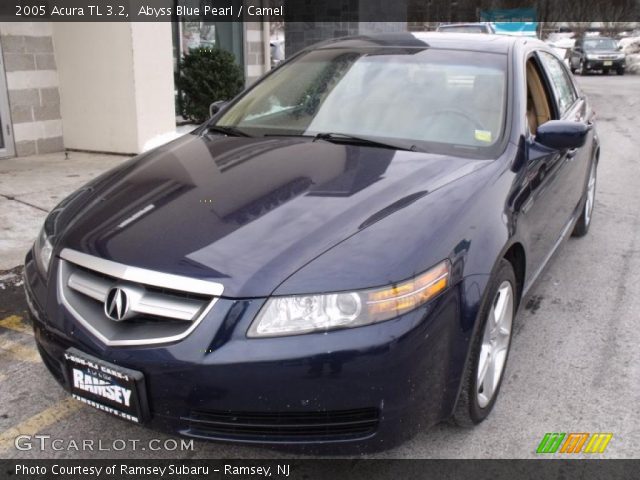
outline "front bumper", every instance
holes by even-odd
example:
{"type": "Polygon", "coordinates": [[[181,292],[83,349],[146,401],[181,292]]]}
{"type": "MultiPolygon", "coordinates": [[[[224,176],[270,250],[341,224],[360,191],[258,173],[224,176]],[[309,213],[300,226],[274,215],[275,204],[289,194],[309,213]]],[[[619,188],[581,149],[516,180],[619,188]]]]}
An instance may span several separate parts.
{"type": "Polygon", "coordinates": [[[617,70],[624,70],[625,66],[625,59],[615,60],[603,60],[598,59],[594,60],[585,60],[585,68],[588,70],[602,70],[606,69],[617,70]]]}
{"type": "Polygon", "coordinates": [[[323,444],[354,442],[360,447],[386,448],[449,416],[454,404],[463,367],[469,333],[460,325],[460,288],[451,288],[430,304],[398,318],[375,325],[326,333],[277,338],[248,339],[244,333],[264,301],[259,299],[239,300],[221,298],[193,334],[177,343],[134,347],[107,347],[80,326],[56,299],[55,288],[46,288],[28,255],[25,271],[25,286],[32,314],[36,341],[45,364],[62,386],[70,389],[63,362],[65,349],[72,347],[109,362],[142,372],[145,377],[151,428],[196,438],[262,444],[323,444]],[[46,289],[49,301],[41,301],[46,289]]]}

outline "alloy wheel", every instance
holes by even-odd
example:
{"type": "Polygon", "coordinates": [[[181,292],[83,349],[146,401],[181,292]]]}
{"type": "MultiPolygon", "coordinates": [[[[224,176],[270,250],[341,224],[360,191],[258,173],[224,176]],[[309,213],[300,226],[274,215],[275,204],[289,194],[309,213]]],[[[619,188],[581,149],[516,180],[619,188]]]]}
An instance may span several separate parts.
{"type": "Polygon", "coordinates": [[[500,286],[494,298],[490,312],[485,324],[476,373],[476,394],[478,405],[484,409],[492,400],[496,392],[503,373],[509,348],[513,322],[514,298],[513,288],[510,282],[504,281],[500,286]]]}
{"type": "Polygon", "coordinates": [[[584,211],[586,225],[590,224],[595,201],[596,177],[596,168],[595,163],[591,167],[587,189],[587,196],[585,204],[585,213],[584,211]]]}

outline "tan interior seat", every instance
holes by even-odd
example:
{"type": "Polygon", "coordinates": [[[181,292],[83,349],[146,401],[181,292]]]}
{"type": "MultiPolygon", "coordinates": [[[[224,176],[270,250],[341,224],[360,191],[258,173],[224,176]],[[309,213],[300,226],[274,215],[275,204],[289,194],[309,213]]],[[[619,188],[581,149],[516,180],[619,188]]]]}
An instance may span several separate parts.
{"type": "Polygon", "coordinates": [[[527,115],[528,123],[531,133],[534,134],[537,128],[537,120],[535,108],[533,102],[530,92],[529,88],[527,86],[527,115]]]}
{"type": "Polygon", "coordinates": [[[530,131],[534,135],[538,126],[552,119],[549,100],[544,89],[540,75],[536,66],[533,60],[529,60],[526,67],[527,77],[527,115],[530,131]]]}

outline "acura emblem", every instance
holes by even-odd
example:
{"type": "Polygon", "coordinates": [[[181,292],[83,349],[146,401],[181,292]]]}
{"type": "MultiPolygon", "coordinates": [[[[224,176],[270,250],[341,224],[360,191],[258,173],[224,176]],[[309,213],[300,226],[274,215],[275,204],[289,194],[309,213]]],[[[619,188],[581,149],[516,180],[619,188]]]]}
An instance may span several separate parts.
{"type": "Polygon", "coordinates": [[[129,307],[129,302],[126,291],[118,287],[114,287],[108,292],[104,306],[105,313],[107,317],[115,321],[122,321],[127,315],[129,307]]]}

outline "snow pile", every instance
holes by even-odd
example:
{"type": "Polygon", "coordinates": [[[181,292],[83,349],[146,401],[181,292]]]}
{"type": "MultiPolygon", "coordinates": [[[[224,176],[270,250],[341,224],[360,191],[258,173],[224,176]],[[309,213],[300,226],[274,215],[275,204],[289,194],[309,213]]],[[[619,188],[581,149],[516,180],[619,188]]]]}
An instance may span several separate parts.
{"type": "Polygon", "coordinates": [[[569,36],[574,34],[555,34],[550,34],[546,41],[550,46],[559,48],[568,49],[572,49],[575,44],[575,40],[569,36]]]}
{"type": "Polygon", "coordinates": [[[551,33],[545,41],[557,54],[560,58],[564,60],[565,64],[569,65],[569,61],[570,53],[575,43],[575,39],[573,39],[573,33],[551,33]]]}
{"type": "Polygon", "coordinates": [[[640,37],[628,37],[622,39],[618,42],[619,46],[627,53],[631,54],[640,53],[640,37]]]}
{"type": "Polygon", "coordinates": [[[23,285],[23,267],[19,266],[12,269],[4,271],[0,271],[0,290],[5,290],[12,287],[19,287],[23,285]]]}
{"type": "Polygon", "coordinates": [[[625,38],[619,41],[619,45],[622,47],[622,51],[626,54],[626,72],[631,73],[640,74],[640,37],[628,37],[630,38],[625,38]]]}

